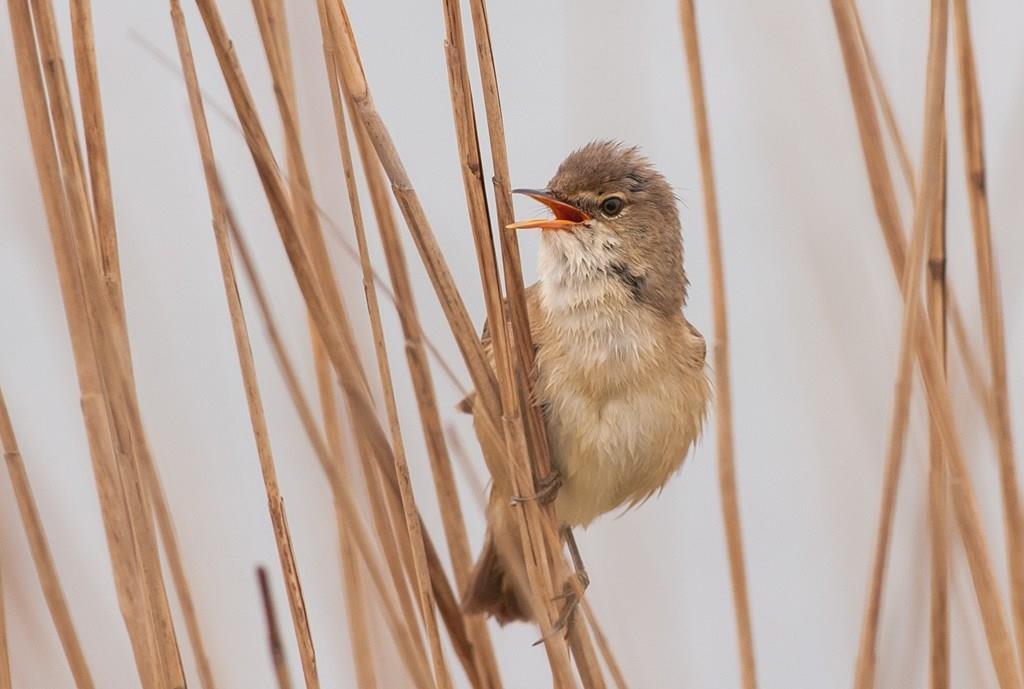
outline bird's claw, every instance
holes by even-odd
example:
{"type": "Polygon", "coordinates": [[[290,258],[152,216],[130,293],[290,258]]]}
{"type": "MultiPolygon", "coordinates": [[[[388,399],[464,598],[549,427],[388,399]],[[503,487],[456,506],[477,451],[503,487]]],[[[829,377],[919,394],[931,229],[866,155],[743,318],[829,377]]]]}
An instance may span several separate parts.
{"type": "Polygon", "coordinates": [[[562,478],[560,473],[556,469],[552,469],[547,475],[537,481],[537,490],[534,494],[526,496],[512,496],[511,501],[513,505],[518,505],[536,500],[542,504],[546,505],[553,501],[562,485],[562,478]]]}
{"type": "Polygon", "coordinates": [[[549,632],[540,639],[533,643],[533,647],[539,645],[563,631],[568,637],[569,627],[574,619],[583,595],[590,583],[589,578],[585,571],[576,571],[566,580],[562,593],[554,597],[555,601],[564,601],[559,615],[549,632]]]}

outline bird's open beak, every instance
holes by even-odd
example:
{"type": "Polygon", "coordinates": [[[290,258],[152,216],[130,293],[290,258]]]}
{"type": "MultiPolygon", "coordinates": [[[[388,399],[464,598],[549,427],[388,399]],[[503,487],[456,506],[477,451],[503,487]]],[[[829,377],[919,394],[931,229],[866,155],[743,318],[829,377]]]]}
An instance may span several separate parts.
{"type": "Polygon", "coordinates": [[[574,226],[590,221],[590,216],[574,206],[561,201],[556,198],[547,190],[522,189],[514,189],[512,193],[524,194],[544,204],[554,213],[555,217],[528,220],[507,225],[507,229],[517,230],[535,228],[551,230],[571,230],[574,226]]]}

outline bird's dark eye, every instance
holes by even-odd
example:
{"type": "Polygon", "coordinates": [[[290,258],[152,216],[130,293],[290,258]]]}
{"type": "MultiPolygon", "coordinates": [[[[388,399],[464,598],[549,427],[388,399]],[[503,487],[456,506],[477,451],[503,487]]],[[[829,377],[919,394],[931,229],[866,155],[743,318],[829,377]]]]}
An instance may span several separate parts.
{"type": "Polygon", "coordinates": [[[616,216],[621,212],[624,206],[624,202],[620,197],[612,196],[601,202],[600,207],[602,213],[607,216],[616,216]]]}

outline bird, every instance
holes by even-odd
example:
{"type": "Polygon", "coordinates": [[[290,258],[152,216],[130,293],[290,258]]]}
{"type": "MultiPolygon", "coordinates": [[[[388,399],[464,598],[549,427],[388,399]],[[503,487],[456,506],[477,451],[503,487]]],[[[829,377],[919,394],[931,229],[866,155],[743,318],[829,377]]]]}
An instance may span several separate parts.
{"type": "MultiPolygon", "coordinates": [[[[606,512],[636,506],[656,494],[677,471],[700,435],[712,390],[705,368],[706,341],[683,314],[689,285],[683,265],[683,247],[677,199],[668,181],[637,147],[599,139],[568,154],[544,189],[514,189],[544,205],[555,217],[513,223],[509,230],[541,229],[537,269],[539,279],[526,290],[528,317],[534,346],[533,401],[542,412],[553,471],[534,496],[553,500],[555,514],[570,536],[572,527],[585,527],[606,512]]],[[[485,541],[461,599],[464,612],[488,614],[501,624],[534,619],[523,584],[522,552],[513,510],[517,501],[502,450],[485,430],[473,392],[459,407],[473,414],[475,429],[492,476],[485,541]]],[[[491,338],[487,324],[481,339],[491,355],[491,338]]],[[[583,569],[573,542],[569,545],[578,568],[583,569]]]]}

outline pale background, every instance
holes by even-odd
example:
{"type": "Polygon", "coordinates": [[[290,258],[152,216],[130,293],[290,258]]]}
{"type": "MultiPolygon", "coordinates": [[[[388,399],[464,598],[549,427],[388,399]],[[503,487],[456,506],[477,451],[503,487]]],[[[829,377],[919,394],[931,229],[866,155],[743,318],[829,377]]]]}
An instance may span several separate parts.
{"type": "MultiPolygon", "coordinates": [[[[759,676],[766,689],[815,689],[845,685],[850,681],[874,531],[901,311],[874,215],[828,2],[698,2],[724,240],[733,363],[737,465],[759,676]]],[[[170,500],[217,678],[222,688],[270,688],[273,684],[252,568],[269,564],[283,622],[286,609],[212,241],[205,193],[182,84],[132,38],[133,31],[175,55],[166,3],[96,0],[94,11],[131,337],[146,424],[170,500]]],[[[600,136],[643,145],[680,195],[691,289],[687,317],[711,338],[703,208],[676,6],[674,2],[491,0],[490,14],[515,186],[542,185],[568,150],[600,136]]],[[[115,689],[138,686],[115,598],[79,411],[71,354],[21,108],[6,12],[0,17],[0,375],[62,578],[98,686],[115,689]]],[[[641,510],[600,520],[579,539],[594,582],[589,594],[633,686],[715,689],[738,686],[732,607],[717,486],[713,433],[707,434],[679,477],[641,510]]],[[[349,5],[371,86],[476,320],[483,316],[457,164],[443,56],[440,3],[417,0],[353,0],[349,5]]],[[[971,3],[983,102],[994,235],[1004,297],[1016,437],[1023,436],[1024,330],[1019,263],[1024,254],[1024,42],[1021,4],[983,0],[971,3]]],[[[253,313],[256,356],[324,687],[353,686],[328,491],[288,400],[253,313]]],[[[879,688],[925,687],[927,643],[926,433],[918,417],[912,429],[884,605],[879,688]]],[[[58,689],[72,685],[37,584],[7,479],[0,479],[0,546],[15,682],[19,689],[58,689]]],[[[240,136],[214,115],[213,134],[220,162],[295,352],[306,352],[304,310],[240,136]]],[[[863,2],[864,20],[915,159],[919,148],[928,3],[863,2]]],[[[313,1],[289,3],[306,141],[320,199],[347,232],[349,226],[321,60],[313,1]]],[[[964,437],[1000,580],[1005,585],[999,492],[991,446],[955,365],[951,368],[964,437]]],[[[950,108],[950,274],[958,286],[976,345],[981,343],[956,106],[950,108]]],[[[956,687],[995,687],[959,543],[953,571],[953,671],[956,687]]],[[[281,139],[249,2],[223,0],[224,17],[275,143],[281,139]]],[[[392,310],[386,317],[417,491],[431,531],[441,532],[392,310]]],[[[529,647],[537,632],[522,625],[494,633],[508,687],[544,686],[547,676],[544,653],[529,647]]],[[[410,247],[422,318],[450,360],[458,358],[437,303],[410,247]]],[[[186,7],[202,83],[225,105],[229,100],[194,7],[186,7]]],[[[362,313],[355,265],[338,254],[352,312],[362,313]]],[[[484,527],[468,482],[463,500],[475,546],[484,527]]],[[[459,394],[437,374],[442,408],[451,409],[459,394]]],[[[534,274],[533,238],[524,247],[527,275],[534,274]]],[[[70,53],[66,2],[56,3],[70,53]]],[[[295,681],[300,681],[294,643],[288,643],[295,681]]]]}

